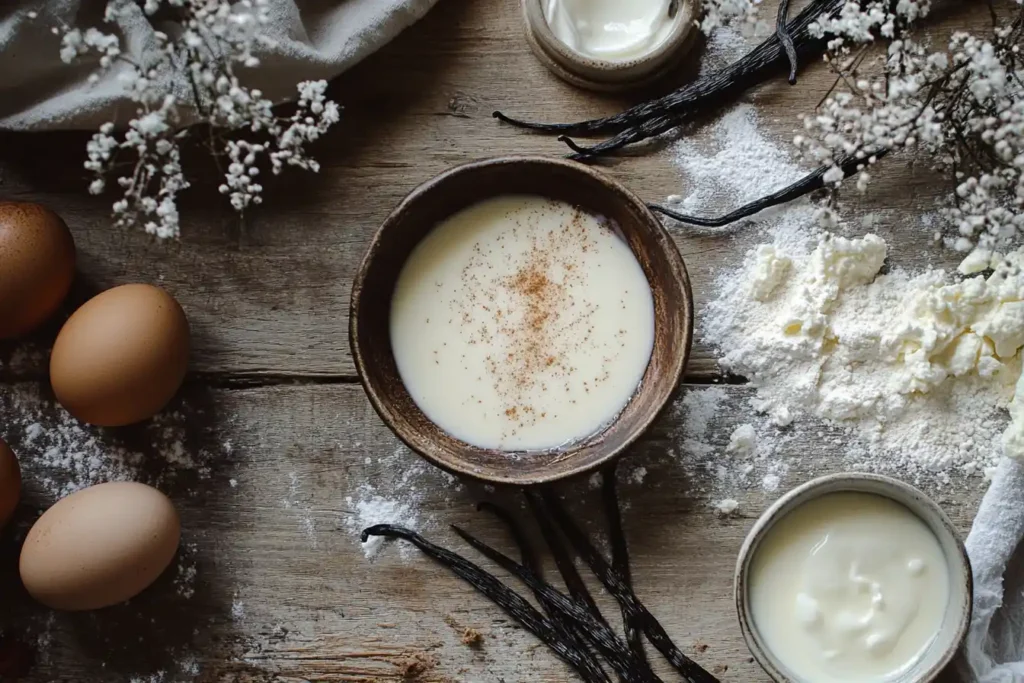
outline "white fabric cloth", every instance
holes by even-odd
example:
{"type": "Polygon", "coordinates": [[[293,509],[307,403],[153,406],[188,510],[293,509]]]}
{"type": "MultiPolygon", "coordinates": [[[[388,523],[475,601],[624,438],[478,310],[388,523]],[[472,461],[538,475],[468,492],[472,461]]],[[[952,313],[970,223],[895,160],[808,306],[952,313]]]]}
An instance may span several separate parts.
{"type": "MultiPolygon", "coordinates": [[[[73,66],[63,63],[59,56],[60,38],[49,30],[54,26],[86,28],[93,25],[108,33],[114,28],[101,22],[105,0],[3,0],[0,4],[0,130],[92,129],[109,120],[123,122],[135,109],[124,96],[114,68],[99,83],[88,84],[88,76],[95,71],[95,61],[84,58],[73,66]],[[39,13],[35,20],[27,16],[30,9],[39,13]]],[[[437,0],[270,0],[271,21],[263,33],[276,40],[276,47],[260,52],[261,66],[243,71],[246,84],[261,89],[272,101],[283,101],[294,97],[296,82],[332,78],[378,49],[427,12],[437,0]]],[[[154,31],[167,26],[154,26],[140,9],[117,23],[123,50],[134,56],[152,44],[154,31]]],[[[188,86],[183,82],[170,85],[176,92],[188,86]]]]}
{"type": "Polygon", "coordinates": [[[1024,683],[1024,549],[1020,546],[1024,533],[1024,463],[1005,457],[998,466],[991,485],[982,502],[965,545],[971,560],[974,577],[974,612],[965,650],[964,677],[970,681],[980,683],[1024,683]]]}

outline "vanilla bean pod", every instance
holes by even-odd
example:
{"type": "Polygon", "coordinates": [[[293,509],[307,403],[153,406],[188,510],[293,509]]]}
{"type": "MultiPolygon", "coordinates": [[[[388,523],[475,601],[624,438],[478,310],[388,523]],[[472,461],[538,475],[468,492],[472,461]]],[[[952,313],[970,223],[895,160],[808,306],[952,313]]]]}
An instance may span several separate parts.
{"type": "MultiPolygon", "coordinates": [[[[588,588],[577,570],[574,560],[566,550],[550,520],[534,497],[529,495],[524,488],[523,493],[538,525],[571,597],[575,600],[589,609],[594,617],[610,628],[609,624],[601,612],[588,588]]],[[[587,640],[587,634],[578,627],[575,632],[582,639],[587,640]]],[[[641,660],[645,665],[647,660],[641,660]]],[[[620,681],[626,680],[620,676],[620,681]]],[[[627,647],[631,647],[627,640],[627,647]]]]}
{"type": "MultiPolygon", "coordinates": [[[[582,658],[588,660],[587,665],[603,683],[611,683],[593,654],[584,635],[580,630],[580,626],[547,602],[543,593],[539,591],[534,591],[535,597],[551,618],[555,627],[560,630],[565,638],[571,641],[579,651],[582,658]]],[[[531,545],[521,527],[507,510],[491,502],[483,501],[477,504],[478,511],[485,510],[490,512],[500,519],[507,527],[515,543],[520,548],[521,563],[538,578],[542,576],[539,563],[531,545]]],[[[580,582],[585,598],[582,602],[589,603],[596,618],[602,618],[600,612],[578,574],[575,576],[580,582]]],[[[581,600],[574,593],[574,599],[581,600]]]]}
{"type": "Polygon", "coordinates": [[[719,683],[717,679],[684,654],[673,642],[660,623],[639,600],[630,588],[601,555],[568,515],[556,497],[548,493],[542,493],[542,499],[561,531],[609,592],[637,619],[650,642],[689,683],[719,683]]]}
{"type": "Polygon", "coordinates": [[[524,495],[530,507],[535,519],[550,550],[571,597],[587,607],[594,615],[598,619],[607,623],[585,583],[580,575],[572,558],[559,540],[558,533],[551,524],[550,520],[536,500],[524,490],[524,495]]]}
{"type": "Polygon", "coordinates": [[[598,649],[615,672],[627,683],[665,683],[648,666],[637,661],[626,644],[613,633],[607,623],[594,617],[587,608],[540,579],[520,564],[453,524],[452,529],[475,549],[521,580],[532,589],[543,594],[545,602],[580,624],[580,632],[598,649]]]}
{"type": "MultiPolygon", "coordinates": [[[[539,131],[581,136],[616,133],[638,125],[651,118],[669,116],[674,119],[679,116],[688,116],[709,106],[717,108],[726,100],[770,79],[784,63],[787,55],[777,32],[736,62],[707,76],[701,77],[664,97],[641,104],[613,116],[572,123],[552,124],[519,120],[508,116],[499,111],[492,113],[495,118],[515,126],[539,131]]],[[[797,58],[808,59],[821,56],[828,40],[811,35],[809,25],[823,14],[834,15],[845,5],[846,0],[814,0],[800,14],[787,24],[785,33],[792,38],[797,58]]]]}
{"type": "MultiPolygon", "coordinates": [[[[723,227],[772,207],[789,202],[825,187],[824,176],[830,167],[823,166],[794,183],[778,191],[756,200],[720,217],[710,218],[686,215],[658,204],[647,204],[650,209],[682,223],[704,227],[723,227]]],[[[867,164],[867,160],[857,158],[853,156],[844,155],[836,164],[843,172],[843,177],[847,178],[856,173],[867,164]]],[[[889,150],[883,150],[873,155],[876,160],[885,156],[889,150]]]]}
{"type": "Polygon", "coordinates": [[[788,78],[789,85],[795,85],[797,81],[798,62],[798,58],[793,39],[789,31],[787,20],[789,9],[789,0],[780,0],[777,18],[776,34],[783,48],[789,64],[790,70],[788,78]]]}
{"type": "MultiPolygon", "coordinates": [[[[771,47],[771,58],[759,79],[748,82],[731,82],[711,96],[690,102],[685,106],[665,106],[644,117],[605,140],[590,146],[580,145],[568,137],[569,133],[559,135],[558,140],[567,145],[573,153],[568,157],[578,161],[587,161],[610,154],[624,148],[667,133],[708,110],[720,108],[729,96],[736,96],[771,77],[785,58],[785,52],[778,35],[776,34],[749,54],[754,55],[765,46],[771,47]]],[[[813,37],[810,32],[809,24],[824,13],[834,14],[845,4],[845,0],[816,0],[787,26],[787,33],[795,42],[795,60],[815,58],[823,54],[828,40],[823,37],[813,37]],[[809,12],[818,4],[827,5],[822,11],[809,12]]],[[[694,85],[701,85],[699,79],[694,85]]]]}
{"type": "MultiPolygon", "coordinates": [[[[617,491],[617,463],[613,463],[602,472],[602,497],[608,521],[608,531],[612,554],[612,565],[628,586],[632,587],[632,578],[627,541],[623,529],[617,491]]],[[[638,619],[624,607],[620,605],[626,642],[636,657],[646,661],[646,652],[643,645],[642,634],[638,619]]]]}
{"type": "Polygon", "coordinates": [[[572,666],[586,683],[607,683],[607,678],[602,670],[600,676],[592,670],[587,655],[582,654],[577,648],[563,640],[562,635],[551,619],[542,614],[520,595],[477,565],[448,550],[429,542],[416,532],[395,525],[381,524],[369,527],[362,532],[361,538],[364,543],[371,536],[401,539],[411,543],[429,557],[445,566],[502,609],[517,622],[547,645],[555,654],[572,666]]]}
{"type": "Polygon", "coordinates": [[[506,527],[520,551],[521,563],[540,577],[540,563],[525,533],[509,511],[490,501],[480,501],[477,505],[477,511],[487,511],[497,517],[506,527]]]}

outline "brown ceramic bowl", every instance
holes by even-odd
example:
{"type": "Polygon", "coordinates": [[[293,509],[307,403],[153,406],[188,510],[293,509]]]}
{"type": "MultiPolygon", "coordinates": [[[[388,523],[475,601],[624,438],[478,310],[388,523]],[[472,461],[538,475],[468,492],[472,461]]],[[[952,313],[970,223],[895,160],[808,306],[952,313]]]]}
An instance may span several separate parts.
{"type": "Polygon", "coordinates": [[[393,210],[376,233],[354,279],[350,316],[350,343],[358,372],[370,401],[382,419],[405,444],[435,465],[454,473],[494,483],[525,485],[545,483],[593,470],[617,457],[644,432],[667,402],[681,378],[691,347],[693,323],[692,295],[686,268],[670,236],[642,201],[619,183],[589,167],[570,161],[531,157],[504,157],[470,163],[450,170],[416,188],[393,210]],[[655,337],[652,357],[636,393],[620,414],[600,433],[564,449],[532,452],[510,458],[510,452],[473,447],[449,435],[427,418],[408,393],[397,370],[390,339],[390,302],[400,271],[413,249],[438,223],[462,209],[488,198],[511,194],[535,194],[565,201],[612,220],[620,229],[645,272],[652,291],[655,310],[655,337]]]}

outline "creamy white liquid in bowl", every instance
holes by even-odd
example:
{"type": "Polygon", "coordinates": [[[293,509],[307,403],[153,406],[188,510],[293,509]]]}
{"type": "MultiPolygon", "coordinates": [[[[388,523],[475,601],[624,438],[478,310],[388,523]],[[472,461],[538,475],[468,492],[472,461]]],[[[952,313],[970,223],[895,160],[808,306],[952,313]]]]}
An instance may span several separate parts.
{"type": "Polygon", "coordinates": [[[896,679],[920,659],[941,629],[950,596],[950,573],[940,542],[925,523],[906,507],[886,497],[866,493],[844,492],[827,494],[803,504],[776,522],[757,546],[750,568],[748,590],[754,626],[767,647],[800,680],[809,683],[881,682],[896,679]]]}
{"type": "Polygon", "coordinates": [[[674,22],[669,13],[672,0],[543,0],[545,18],[553,34],[572,50],[589,57],[609,61],[625,61],[642,57],[656,50],[672,32],[674,22]]]}
{"type": "Polygon", "coordinates": [[[477,447],[516,451],[560,448],[599,432],[628,404],[644,375],[654,346],[654,306],[647,278],[628,245],[607,222],[566,203],[537,196],[503,196],[475,204],[442,222],[416,246],[399,275],[390,310],[390,336],[398,371],[410,395],[425,415],[452,436],[477,447]]]}

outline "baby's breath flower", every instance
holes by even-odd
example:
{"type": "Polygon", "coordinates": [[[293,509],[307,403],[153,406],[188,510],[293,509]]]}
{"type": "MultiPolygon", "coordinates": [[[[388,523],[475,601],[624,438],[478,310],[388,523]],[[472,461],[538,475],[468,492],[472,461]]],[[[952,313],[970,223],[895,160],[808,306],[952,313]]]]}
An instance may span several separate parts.
{"type": "Polygon", "coordinates": [[[830,36],[827,61],[838,74],[837,88],[813,114],[804,117],[804,132],[793,139],[801,154],[819,164],[831,165],[823,179],[828,183],[842,183],[844,174],[837,164],[847,156],[867,160],[856,171],[856,187],[865,192],[872,176],[867,169],[882,155],[910,148],[923,152],[937,169],[945,171],[954,181],[949,206],[944,212],[957,232],[944,240],[949,247],[963,251],[979,250],[975,263],[1020,238],[1024,226],[1024,70],[1018,60],[1022,36],[1020,0],[988,37],[956,32],[943,50],[935,50],[914,38],[912,23],[928,15],[930,0],[849,0],[835,17],[819,19],[811,28],[818,36],[830,36]],[[882,38],[889,39],[884,56],[872,70],[872,61],[860,58],[865,46],[882,38]]]}
{"type": "Polygon", "coordinates": [[[258,49],[276,44],[260,31],[269,21],[269,0],[144,0],[140,7],[134,0],[108,0],[103,19],[110,24],[140,11],[151,16],[165,6],[177,8],[182,18],[179,32],[154,32],[156,47],[126,60],[117,35],[94,28],[53,27],[53,32],[61,37],[60,58],[67,63],[90,57],[101,70],[119,64],[117,79],[136,106],[134,116],[120,133],[111,122],[103,124],[87,143],[85,169],[95,175],[88,188],[93,195],[105,192],[114,169],[128,161],[130,172],[115,179],[123,195],[113,203],[112,210],[117,226],[139,226],[157,238],[173,238],[181,234],[177,195],[189,187],[181,163],[180,143],[190,135],[189,129],[177,130],[186,113],[209,131],[210,152],[228,161],[220,190],[238,212],[262,202],[263,185],[257,181],[263,163],[276,175],[287,165],[317,172],[319,165],[305,150],[340,119],[340,107],[326,98],[326,81],[299,82],[295,111],[290,117],[279,117],[261,91],[242,84],[235,69],[259,66],[258,49]],[[174,78],[186,78],[193,97],[181,102],[166,90],[174,78]]]}

